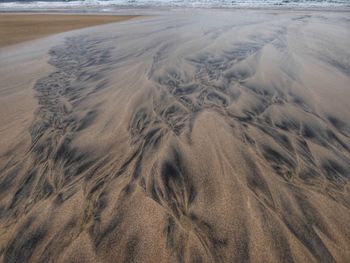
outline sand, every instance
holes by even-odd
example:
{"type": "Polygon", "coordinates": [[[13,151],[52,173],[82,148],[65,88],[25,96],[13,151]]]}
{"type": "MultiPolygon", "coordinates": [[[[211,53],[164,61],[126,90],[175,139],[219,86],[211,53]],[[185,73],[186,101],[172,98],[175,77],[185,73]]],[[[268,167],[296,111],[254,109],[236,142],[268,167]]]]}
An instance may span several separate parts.
{"type": "Polygon", "coordinates": [[[0,14],[0,47],[18,43],[25,41],[43,37],[53,34],[75,29],[109,23],[121,21],[133,18],[136,16],[126,15],[82,15],[76,14],[72,15],[66,14],[26,14],[28,15],[20,14],[0,14]]]}
{"type": "Polygon", "coordinates": [[[79,30],[12,49],[0,50],[0,124],[0,262],[350,262],[350,195],[349,191],[350,167],[350,38],[348,13],[342,12],[223,10],[193,10],[189,12],[160,12],[156,16],[79,30]]]}

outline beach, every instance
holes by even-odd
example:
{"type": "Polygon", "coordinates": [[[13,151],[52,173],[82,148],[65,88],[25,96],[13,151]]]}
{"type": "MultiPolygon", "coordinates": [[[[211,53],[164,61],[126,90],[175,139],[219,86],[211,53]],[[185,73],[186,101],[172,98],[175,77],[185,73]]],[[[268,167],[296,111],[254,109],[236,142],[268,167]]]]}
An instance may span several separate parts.
{"type": "Polygon", "coordinates": [[[4,14],[0,14],[0,32],[1,36],[0,43],[0,47],[6,46],[34,39],[41,38],[53,34],[75,29],[109,23],[121,21],[133,18],[136,16],[126,15],[121,16],[109,15],[98,15],[68,14],[4,14]]]}
{"type": "Polygon", "coordinates": [[[199,9],[158,10],[147,16],[77,15],[33,15],[8,14],[0,16],[0,32],[8,31],[6,38],[1,38],[0,63],[0,262],[345,262],[350,260],[350,94],[350,25],[349,12],[299,10],[199,9]],[[21,23],[27,28],[22,32],[15,23],[21,23]]]}

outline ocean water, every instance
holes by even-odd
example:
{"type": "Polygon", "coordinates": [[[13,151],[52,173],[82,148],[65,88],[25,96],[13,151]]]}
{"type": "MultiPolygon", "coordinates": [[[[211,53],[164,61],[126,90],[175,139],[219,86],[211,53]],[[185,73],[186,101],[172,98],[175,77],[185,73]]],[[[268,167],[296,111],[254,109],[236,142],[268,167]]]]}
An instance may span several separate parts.
{"type": "Polygon", "coordinates": [[[300,7],[305,8],[309,7],[328,8],[335,8],[350,7],[350,0],[46,0],[42,1],[20,0],[14,1],[4,0],[0,0],[0,8],[58,8],[81,7],[111,7],[115,6],[128,7],[192,7],[213,8],[218,7],[276,7],[300,7]]]}

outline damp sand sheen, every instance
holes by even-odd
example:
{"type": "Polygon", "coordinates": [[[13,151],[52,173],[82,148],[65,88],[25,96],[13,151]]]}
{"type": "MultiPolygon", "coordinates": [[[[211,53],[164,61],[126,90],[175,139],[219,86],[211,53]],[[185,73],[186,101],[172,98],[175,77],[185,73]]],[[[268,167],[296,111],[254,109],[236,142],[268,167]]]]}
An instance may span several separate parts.
{"type": "Polygon", "coordinates": [[[260,10],[195,10],[190,12],[163,11],[150,16],[76,30],[1,48],[0,55],[0,262],[350,262],[350,246],[350,113],[350,22],[347,12],[260,10]]]}

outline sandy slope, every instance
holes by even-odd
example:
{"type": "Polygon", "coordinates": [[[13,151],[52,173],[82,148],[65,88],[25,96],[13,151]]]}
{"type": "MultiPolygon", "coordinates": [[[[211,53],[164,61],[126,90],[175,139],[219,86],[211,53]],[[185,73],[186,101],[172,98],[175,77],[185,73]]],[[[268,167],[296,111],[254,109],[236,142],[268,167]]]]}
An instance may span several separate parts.
{"type": "Polygon", "coordinates": [[[48,43],[0,54],[1,77],[6,76],[6,84],[1,85],[1,137],[0,182],[0,260],[6,262],[178,262],[348,262],[350,258],[350,198],[349,189],[350,167],[350,38],[348,13],[317,12],[241,11],[193,11],[182,14],[174,12],[146,19],[104,26],[71,34],[54,45],[48,43]],[[38,65],[21,73],[5,74],[23,59],[38,65]],[[42,52],[38,59],[29,56],[42,45],[50,49],[48,57],[42,52]],[[19,104],[4,107],[7,98],[19,104]],[[44,57],[51,66],[45,66],[44,57]]]}

